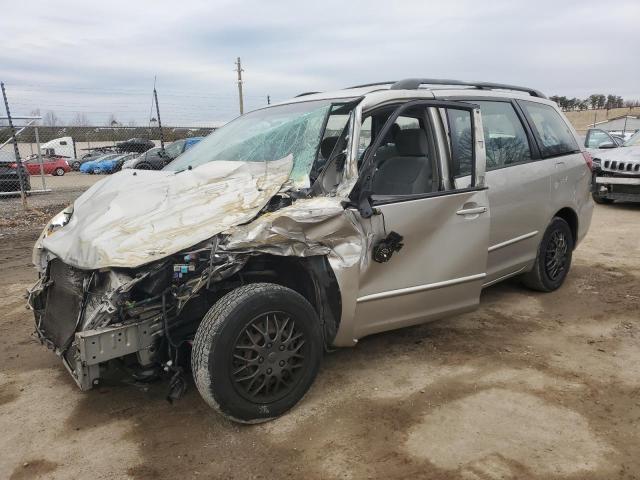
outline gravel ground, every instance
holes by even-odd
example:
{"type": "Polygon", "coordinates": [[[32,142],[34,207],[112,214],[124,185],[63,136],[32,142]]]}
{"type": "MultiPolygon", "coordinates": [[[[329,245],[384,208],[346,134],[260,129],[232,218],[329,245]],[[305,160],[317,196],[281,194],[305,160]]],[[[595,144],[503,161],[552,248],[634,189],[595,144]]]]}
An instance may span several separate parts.
{"type": "Polygon", "coordinates": [[[575,253],[573,269],[561,290],[550,294],[531,293],[513,281],[487,288],[478,311],[430,324],[369,337],[352,349],[343,349],[326,356],[318,380],[298,407],[280,419],[259,426],[237,426],[212,413],[191,385],[185,397],[172,406],[165,401],[167,381],[142,388],[114,381],[88,393],[80,393],[58,359],[32,338],[32,317],[21,295],[36,278],[28,259],[38,229],[4,228],[0,244],[0,357],[4,361],[0,373],[0,478],[20,479],[31,478],[299,478],[550,479],[640,479],[640,206],[597,206],[590,234],[575,253]]]}

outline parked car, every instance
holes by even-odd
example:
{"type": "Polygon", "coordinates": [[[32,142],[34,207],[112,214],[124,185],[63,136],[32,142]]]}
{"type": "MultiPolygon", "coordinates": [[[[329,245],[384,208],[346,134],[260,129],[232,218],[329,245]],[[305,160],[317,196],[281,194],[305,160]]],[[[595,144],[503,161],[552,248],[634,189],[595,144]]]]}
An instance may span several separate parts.
{"type": "Polygon", "coordinates": [[[126,168],[131,168],[145,170],[159,170],[163,168],[169,163],[203,139],[201,137],[194,137],[174,141],[163,150],[160,148],[155,148],[148,151],[127,164],[126,168]]]}
{"type": "Polygon", "coordinates": [[[148,139],[138,138],[132,138],[130,139],[116,144],[116,148],[121,152],[138,153],[142,153],[150,149],[155,147],[154,142],[148,139]]]}
{"type": "Polygon", "coordinates": [[[80,168],[80,172],[92,174],[97,172],[94,171],[99,162],[112,159],[123,155],[119,153],[110,153],[108,154],[104,154],[92,160],[87,161],[81,164],[80,168]]]}
{"type": "Polygon", "coordinates": [[[593,183],[593,200],[601,204],[610,203],[617,201],[640,202],[640,130],[619,147],[611,147],[609,142],[600,145],[599,149],[590,151],[594,160],[593,183]]]}
{"type": "Polygon", "coordinates": [[[98,148],[93,148],[88,152],[84,154],[81,158],[77,158],[71,161],[70,163],[73,170],[79,171],[82,164],[91,161],[95,160],[107,154],[114,153],[118,153],[111,147],[100,147],[98,148]]]}
{"type": "Polygon", "coordinates": [[[82,391],[99,383],[111,359],[121,359],[138,379],[170,372],[170,399],[183,391],[187,353],[191,350],[191,369],[199,392],[211,407],[234,421],[254,423],[277,417],[295,405],[312,385],[325,348],[353,346],[367,335],[430,321],[477,308],[482,289],[516,275],[529,287],[546,293],[560,288],[569,272],[573,251],[588,231],[592,214],[590,155],[580,149],[578,137],[556,104],[534,89],[498,84],[426,79],[411,79],[302,96],[246,114],[217,130],[160,171],[122,171],[103,180],[52,219],[34,248],[34,260],[42,276],[28,294],[40,340],[58,353],[82,391]]]}
{"type": "Polygon", "coordinates": [[[124,153],[126,154],[121,154],[114,157],[100,160],[96,160],[93,166],[93,174],[108,174],[116,172],[121,170],[124,162],[128,160],[133,159],[139,155],[136,153],[124,153]]]}
{"type": "Polygon", "coordinates": [[[143,153],[136,157],[126,160],[123,164],[122,169],[133,169],[137,162],[144,158],[145,160],[148,156],[150,158],[158,155],[158,153],[161,149],[160,147],[156,147],[149,150],[143,153]]]}
{"type": "Polygon", "coordinates": [[[22,184],[25,191],[31,190],[29,171],[22,165],[20,166],[21,172],[20,174],[18,170],[18,163],[13,159],[8,159],[4,158],[0,160],[0,192],[20,192],[21,188],[20,175],[22,176],[22,184]]]}
{"type": "MultiPolygon", "coordinates": [[[[64,157],[58,156],[42,156],[42,171],[46,174],[57,176],[61,176],[72,170],[68,162],[64,157]]],[[[31,175],[41,175],[41,166],[39,158],[37,156],[33,156],[23,162],[26,168],[31,175]]]]}

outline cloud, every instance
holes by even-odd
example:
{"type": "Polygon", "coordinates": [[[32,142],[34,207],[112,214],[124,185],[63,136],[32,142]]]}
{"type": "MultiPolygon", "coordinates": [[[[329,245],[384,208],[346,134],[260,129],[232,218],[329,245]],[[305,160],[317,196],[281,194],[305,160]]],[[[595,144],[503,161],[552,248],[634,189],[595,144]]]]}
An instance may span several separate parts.
{"type": "Polygon", "coordinates": [[[233,61],[241,55],[245,72],[245,104],[249,109],[265,105],[267,96],[280,101],[303,91],[333,89],[360,83],[417,76],[487,80],[531,86],[551,94],[585,96],[596,91],[640,99],[637,81],[640,65],[632,60],[640,35],[636,22],[640,15],[640,3],[623,0],[610,9],[598,1],[503,1],[491,2],[457,1],[334,1],[314,2],[212,1],[164,2],[112,0],[108,2],[31,1],[11,3],[0,17],[0,29],[10,41],[0,52],[0,74],[19,110],[54,110],[64,119],[81,110],[98,123],[112,112],[126,121],[130,118],[142,123],[148,120],[151,91],[156,74],[164,120],[174,123],[210,122],[229,119],[237,114],[237,91],[233,61]]]}

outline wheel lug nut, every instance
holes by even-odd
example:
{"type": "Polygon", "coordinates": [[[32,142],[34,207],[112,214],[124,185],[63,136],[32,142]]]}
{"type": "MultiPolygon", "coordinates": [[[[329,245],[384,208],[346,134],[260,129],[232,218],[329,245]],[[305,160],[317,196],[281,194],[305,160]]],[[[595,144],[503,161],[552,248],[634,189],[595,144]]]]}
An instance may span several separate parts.
{"type": "Polygon", "coordinates": [[[281,367],[285,365],[285,361],[283,360],[282,359],[279,363],[279,364],[281,367]]]}
{"type": "Polygon", "coordinates": [[[272,373],[272,369],[270,368],[268,368],[266,372],[267,374],[271,374],[272,373]]]}
{"type": "Polygon", "coordinates": [[[267,348],[271,348],[272,346],[271,342],[270,344],[269,342],[267,345],[267,348]]]}
{"type": "Polygon", "coordinates": [[[285,350],[285,346],[284,345],[280,345],[279,349],[280,351],[284,351],[285,350]]]}
{"type": "Polygon", "coordinates": [[[258,363],[263,363],[264,359],[263,357],[259,357],[258,361],[260,362],[258,363]]]}

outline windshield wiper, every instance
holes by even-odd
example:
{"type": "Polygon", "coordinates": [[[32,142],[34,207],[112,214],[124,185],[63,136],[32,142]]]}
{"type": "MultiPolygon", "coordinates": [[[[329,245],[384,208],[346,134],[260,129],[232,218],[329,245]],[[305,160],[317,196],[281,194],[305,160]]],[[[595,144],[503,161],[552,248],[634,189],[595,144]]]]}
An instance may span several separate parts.
{"type": "Polygon", "coordinates": [[[178,174],[186,170],[192,170],[193,167],[190,165],[188,165],[187,168],[175,171],[175,174],[178,174]]]}

